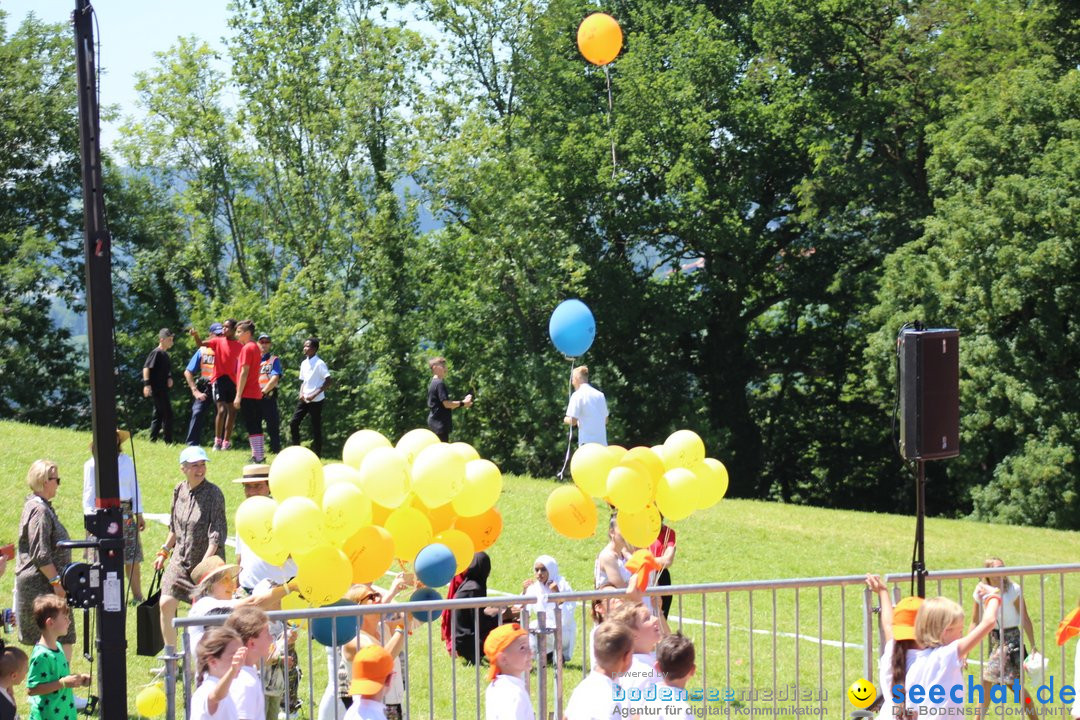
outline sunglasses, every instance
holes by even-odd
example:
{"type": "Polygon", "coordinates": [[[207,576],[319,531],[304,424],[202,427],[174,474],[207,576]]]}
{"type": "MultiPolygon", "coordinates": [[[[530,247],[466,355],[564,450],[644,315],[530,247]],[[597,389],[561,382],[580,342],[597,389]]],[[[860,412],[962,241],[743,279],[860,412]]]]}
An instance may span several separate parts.
{"type": "Polygon", "coordinates": [[[47,479],[54,481],[55,481],[58,486],[60,485],[61,481],[60,477],[58,476],[54,478],[51,477],[47,479]]]}

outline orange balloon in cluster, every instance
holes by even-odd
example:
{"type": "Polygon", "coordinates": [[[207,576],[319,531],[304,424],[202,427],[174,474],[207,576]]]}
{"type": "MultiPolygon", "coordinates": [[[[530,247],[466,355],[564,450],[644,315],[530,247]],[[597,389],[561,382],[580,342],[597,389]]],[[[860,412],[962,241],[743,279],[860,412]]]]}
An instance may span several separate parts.
{"type": "Polygon", "coordinates": [[[370,583],[380,578],[390,567],[394,558],[394,542],[391,534],[382,527],[371,525],[361,529],[347,540],[342,550],[348,559],[352,569],[352,581],[356,583],[370,583]]]}
{"type": "Polygon", "coordinates": [[[497,509],[493,507],[481,515],[470,517],[458,517],[454,523],[454,528],[463,531],[473,540],[476,552],[485,550],[492,546],[502,532],[502,520],[501,515],[497,509]]]}
{"type": "Polygon", "coordinates": [[[613,61],[621,51],[623,39],[622,31],[617,21],[609,15],[604,13],[594,13],[585,18],[579,26],[577,34],[577,44],[583,56],[591,63],[598,66],[603,66],[613,61]]]}

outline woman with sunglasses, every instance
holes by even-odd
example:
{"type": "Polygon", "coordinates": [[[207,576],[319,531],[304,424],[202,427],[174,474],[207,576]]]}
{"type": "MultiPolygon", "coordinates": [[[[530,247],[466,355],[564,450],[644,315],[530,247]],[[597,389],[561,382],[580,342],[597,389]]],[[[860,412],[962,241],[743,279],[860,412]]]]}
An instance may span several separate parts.
{"type": "MultiPolygon", "coordinates": [[[[19,642],[33,646],[40,638],[40,632],[33,615],[33,606],[35,598],[50,593],[63,598],[67,595],[61,585],[60,573],[71,561],[71,550],[59,547],[59,543],[70,539],[69,533],[60,520],[52,504],[61,482],[57,464],[50,460],[40,459],[31,464],[26,481],[31,493],[26,497],[20,521],[16,573],[16,584],[19,642]]],[[[75,621],[73,617],[68,632],[58,639],[69,662],[76,639],[75,621]]]]}

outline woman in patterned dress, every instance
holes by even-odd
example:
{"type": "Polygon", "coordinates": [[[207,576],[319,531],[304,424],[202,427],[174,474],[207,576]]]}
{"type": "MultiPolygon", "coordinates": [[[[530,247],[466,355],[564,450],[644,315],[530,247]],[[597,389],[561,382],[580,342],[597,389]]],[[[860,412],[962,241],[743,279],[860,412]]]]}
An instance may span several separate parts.
{"type": "Polygon", "coordinates": [[[172,624],[180,601],[191,604],[194,587],[191,577],[192,570],[203,560],[215,554],[225,560],[224,542],[227,536],[227,522],[224,496],[220,488],[206,479],[208,457],[202,447],[188,446],[180,453],[180,467],[186,478],[174,487],[167,539],[155,557],[155,571],[164,570],[161,583],[160,614],[166,655],[175,654],[176,631],[172,624]]]}
{"type": "MultiPolygon", "coordinates": [[[[20,521],[16,574],[16,587],[19,641],[24,644],[35,645],[41,636],[33,615],[34,600],[39,596],[52,593],[62,598],[67,596],[60,583],[60,574],[71,561],[71,550],[58,547],[58,543],[70,539],[68,531],[60,521],[52,505],[60,484],[60,477],[56,462],[39,458],[32,464],[27,475],[27,484],[31,492],[26,498],[20,521]]],[[[73,618],[68,632],[58,639],[69,661],[77,637],[73,618]]]]}

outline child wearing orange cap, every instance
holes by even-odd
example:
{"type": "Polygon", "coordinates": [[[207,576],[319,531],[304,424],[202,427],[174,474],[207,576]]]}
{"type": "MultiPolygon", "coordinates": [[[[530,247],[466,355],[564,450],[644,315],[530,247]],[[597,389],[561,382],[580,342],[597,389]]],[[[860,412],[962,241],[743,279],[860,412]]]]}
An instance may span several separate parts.
{"type": "MultiPolygon", "coordinates": [[[[1057,645],[1063,645],[1071,638],[1080,634],[1080,600],[1078,600],[1078,606],[1065,616],[1059,624],[1056,635],[1057,645]]],[[[1077,644],[1074,662],[1074,679],[1073,688],[1080,688],[1080,641],[1077,644]]],[[[1078,694],[1071,708],[1071,717],[1080,720],[1080,694],[1078,694]]]]}
{"type": "Polygon", "coordinates": [[[621,720],[624,703],[615,699],[615,684],[618,677],[628,671],[633,661],[633,636],[631,630],[623,623],[605,622],[597,628],[594,639],[594,652],[597,662],[587,677],[575,688],[565,709],[564,720],[621,720]]]}
{"type": "Polygon", "coordinates": [[[386,720],[386,707],[383,701],[392,676],[394,672],[394,660],[385,649],[377,645],[369,645],[359,650],[354,658],[352,680],[349,689],[353,696],[353,702],[346,713],[344,720],[386,720]]]}
{"type": "Polygon", "coordinates": [[[484,642],[483,650],[490,663],[489,684],[485,692],[486,720],[534,720],[535,716],[523,677],[532,667],[533,656],[526,632],[516,622],[499,626],[490,632],[484,642]]]}
{"type": "Polygon", "coordinates": [[[878,595],[880,604],[880,621],[885,641],[878,666],[880,696],[884,699],[877,718],[884,720],[894,718],[894,707],[892,699],[892,688],[897,684],[903,685],[907,671],[914,659],[916,651],[922,649],[915,637],[915,620],[923,599],[916,596],[904,598],[894,607],[886,585],[878,575],[866,574],[866,586],[878,595]]]}

